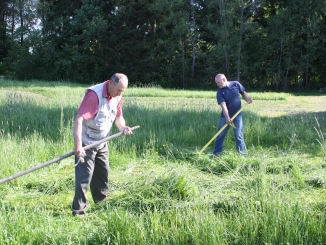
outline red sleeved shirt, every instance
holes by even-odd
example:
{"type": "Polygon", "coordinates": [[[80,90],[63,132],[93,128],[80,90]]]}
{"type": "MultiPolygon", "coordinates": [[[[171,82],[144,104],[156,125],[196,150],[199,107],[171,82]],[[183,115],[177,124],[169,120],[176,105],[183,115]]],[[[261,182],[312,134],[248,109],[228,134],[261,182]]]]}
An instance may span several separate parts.
{"type": "MultiPolygon", "coordinates": [[[[85,95],[81,104],[78,111],[78,114],[84,118],[85,120],[89,120],[93,118],[97,114],[98,110],[99,101],[96,93],[92,90],[88,90],[85,95]]],[[[108,95],[107,90],[107,86],[108,82],[107,82],[102,86],[104,86],[102,96],[107,98],[108,102],[109,103],[112,98],[112,97],[108,95]]],[[[122,108],[122,97],[118,104],[116,117],[119,117],[123,115],[122,108]]]]}

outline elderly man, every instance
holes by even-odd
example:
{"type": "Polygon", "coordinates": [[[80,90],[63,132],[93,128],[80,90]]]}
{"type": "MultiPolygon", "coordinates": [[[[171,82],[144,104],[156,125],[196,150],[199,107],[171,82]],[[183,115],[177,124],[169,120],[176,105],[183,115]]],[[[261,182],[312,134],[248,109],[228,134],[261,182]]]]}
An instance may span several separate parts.
{"type": "Polygon", "coordinates": [[[75,154],[75,194],[72,205],[73,215],[78,216],[84,216],[89,203],[86,194],[87,189],[90,187],[92,197],[95,203],[106,200],[108,193],[108,176],[109,172],[108,151],[107,143],[103,143],[85,151],[82,146],[88,145],[107,137],[109,135],[113,122],[124,135],[132,134],[131,128],[126,125],[122,110],[122,94],[126,89],[128,85],[128,79],[126,75],[119,73],[115,73],[109,80],[91,87],[87,89],[83,100],[80,106],[74,122],[74,129],[73,133],[75,144],[74,152],[75,154]]]}
{"type": "MultiPolygon", "coordinates": [[[[226,124],[234,126],[233,130],[236,141],[236,148],[238,152],[242,155],[246,155],[245,151],[245,147],[243,135],[243,129],[242,114],[237,115],[232,122],[231,119],[241,108],[241,103],[240,94],[247,103],[252,103],[252,100],[245,91],[245,89],[239,82],[235,81],[228,81],[224,74],[217,74],[215,78],[215,82],[219,88],[217,92],[217,102],[222,107],[222,111],[219,124],[218,131],[226,124]]],[[[215,146],[213,153],[216,156],[222,153],[223,146],[225,137],[229,128],[230,127],[226,127],[218,136],[216,139],[215,146]]]]}

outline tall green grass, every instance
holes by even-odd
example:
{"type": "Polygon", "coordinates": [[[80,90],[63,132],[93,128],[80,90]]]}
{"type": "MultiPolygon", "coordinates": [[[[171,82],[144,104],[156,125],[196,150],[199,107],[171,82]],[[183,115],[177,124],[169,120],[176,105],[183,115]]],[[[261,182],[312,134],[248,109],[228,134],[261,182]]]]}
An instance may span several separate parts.
{"type": "MultiPolygon", "coordinates": [[[[223,155],[215,159],[206,154],[212,152],[213,142],[202,155],[198,151],[216,134],[220,111],[215,99],[215,91],[164,90],[158,87],[144,88],[128,88],[124,97],[124,115],[129,126],[141,125],[132,136],[118,138],[110,141],[110,193],[107,204],[95,205],[90,198],[91,206],[85,219],[72,218],[70,209],[74,191],[74,165],[72,157],[0,185],[0,244],[206,244],[325,244],[325,190],[326,186],[325,155],[325,113],[312,104],[305,103],[312,111],[300,111],[298,107],[282,110],[284,105],[296,100],[297,107],[310,96],[297,98],[295,94],[278,93],[249,93],[256,100],[243,111],[245,129],[244,134],[248,156],[244,159],[235,152],[235,144],[231,130],[226,138],[223,155]]],[[[23,82],[0,80],[0,133],[1,165],[0,178],[4,178],[62,155],[73,150],[73,121],[86,87],[68,83],[45,83],[37,81],[23,82]]]]}

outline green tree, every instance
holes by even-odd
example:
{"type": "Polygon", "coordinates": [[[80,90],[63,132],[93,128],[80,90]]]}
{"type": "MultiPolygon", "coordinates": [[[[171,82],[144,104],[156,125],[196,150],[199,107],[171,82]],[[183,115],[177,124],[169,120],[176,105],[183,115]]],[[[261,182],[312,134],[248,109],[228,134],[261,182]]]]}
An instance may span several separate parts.
{"type": "Polygon", "coordinates": [[[11,75],[20,79],[24,79],[33,77],[30,67],[30,47],[29,43],[25,43],[25,40],[35,31],[36,25],[36,8],[34,2],[31,0],[14,0],[7,2],[7,9],[5,21],[6,25],[5,32],[6,41],[4,41],[6,48],[6,52],[3,60],[7,67],[6,72],[7,75],[11,75]]]}
{"type": "Polygon", "coordinates": [[[0,75],[1,75],[5,74],[6,70],[6,68],[3,62],[4,62],[4,58],[7,56],[8,50],[8,45],[9,47],[8,41],[9,43],[7,32],[8,23],[9,7],[9,0],[5,0],[0,2],[0,11],[1,15],[0,22],[0,75]]]}
{"type": "Polygon", "coordinates": [[[161,80],[165,79],[165,86],[182,87],[189,87],[189,81],[193,81],[193,77],[195,66],[195,48],[197,40],[196,36],[195,7],[191,1],[176,1],[172,4],[165,0],[158,0],[151,6],[151,10],[154,16],[156,25],[156,30],[153,39],[152,57],[159,57],[156,63],[161,74],[161,80]]]}
{"type": "Polygon", "coordinates": [[[268,24],[266,28],[270,42],[269,47],[275,47],[270,49],[272,56],[269,58],[274,60],[268,69],[273,78],[272,84],[275,84],[275,89],[278,90],[281,88],[286,91],[290,88],[304,89],[313,86],[311,83],[311,77],[314,77],[312,64],[316,58],[315,48],[317,41],[312,37],[317,30],[319,20],[316,14],[319,4],[320,1],[307,1],[291,0],[279,6],[276,10],[275,6],[271,7],[269,12],[275,13],[275,15],[269,17],[267,21],[268,24]]]}
{"type": "Polygon", "coordinates": [[[70,1],[54,0],[3,0],[0,4],[1,17],[0,24],[0,74],[6,74],[22,79],[69,80],[86,83],[94,83],[102,81],[116,71],[127,73],[131,83],[139,85],[157,83],[165,87],[175,87],[212,86],[216,72],[225,73],[230,80],[237,79],[247,86],[279,90],[316,88],[324,86],[323,78],[326,74],[325,66],[325,20],[326,0],[241,0],[237,1],[215,0],[178,0],[173,2],[165,0],[114,0],[110,1],[90,0],[74,0],[70,1]]]}

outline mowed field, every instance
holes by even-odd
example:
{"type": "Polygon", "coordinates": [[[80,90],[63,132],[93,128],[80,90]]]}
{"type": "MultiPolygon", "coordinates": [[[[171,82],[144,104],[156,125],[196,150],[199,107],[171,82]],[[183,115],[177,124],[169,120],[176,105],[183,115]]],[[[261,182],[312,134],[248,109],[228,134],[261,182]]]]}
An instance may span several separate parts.
{"type": "MultiPolygon", "coordinates": [[[[325,158],[326,154],[326,94],[317,93],[281,93],[246,91],[255,101],[244,108],[244,135],[248,156],[244,158],[236,154],[232,130],[228,134],[222,155],[216,158],[210,157],[214,142],[201,153],[199,152],[216,133],[221,111],[215,100],[216,90],[172,90],[153,86],[141,88],[128,87],[124,95],[124,115],[129,126],[141,126],[130,136],[117,138],[109,142],[110,152],[110,194],[107,203],[99,206],[94,204],[88,192],[91,204],[86,217],[82,219],[71,216],[71,204],[74,192],[74,165],[72,156],[63,160],[0,185],[0,244],[309,244],[326,244],[325,214],[326,182],[325,158]]],[[[25,82],[0,80],[0,135],[1,163],[0,180],[73,151],[72,127],[74,118],[87,86],[69,83],[31,81],[25,82]]],[[[117,133],[115,128],[111,134],[117,133]]]]}

